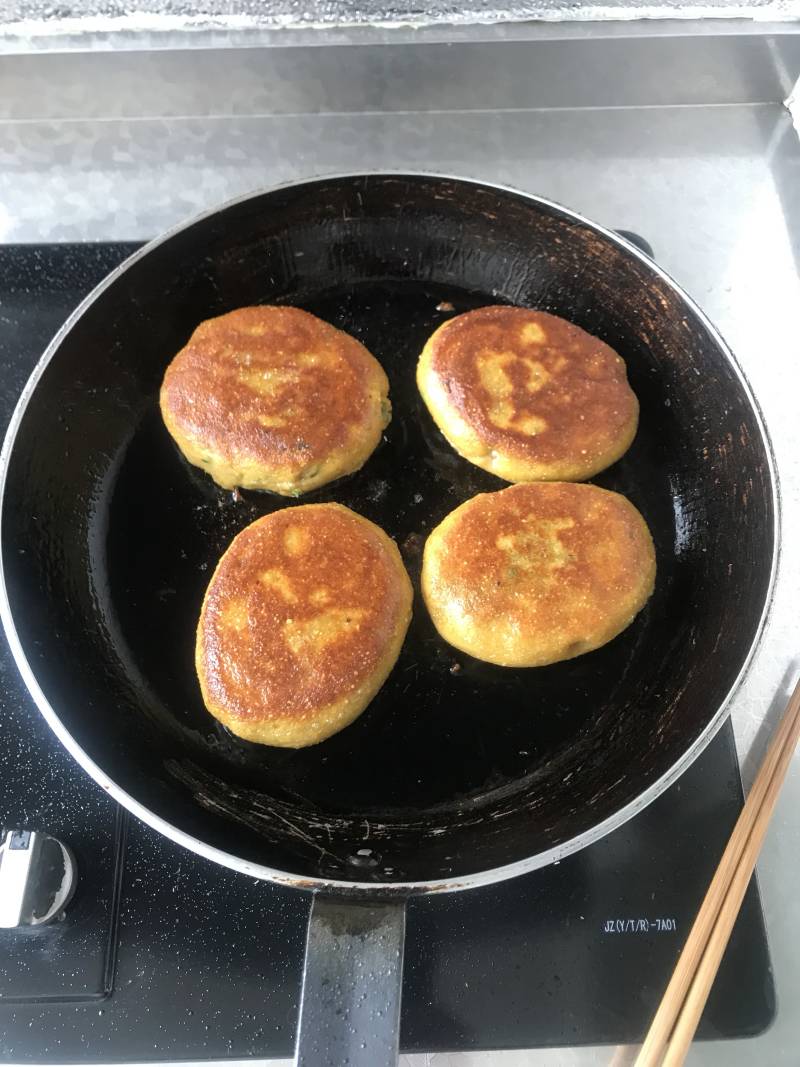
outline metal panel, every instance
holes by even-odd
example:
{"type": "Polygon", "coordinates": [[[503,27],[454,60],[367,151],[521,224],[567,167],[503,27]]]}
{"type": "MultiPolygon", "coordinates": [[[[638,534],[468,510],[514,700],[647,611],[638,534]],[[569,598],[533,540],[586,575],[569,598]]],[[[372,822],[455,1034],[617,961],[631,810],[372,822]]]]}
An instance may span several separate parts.
{"type": "Polygon", "coordinates": [[[781,102],[800,73],[800,32],[762,34],[707,34],[686,37],[657,32],[649,36],[445,43],[227,49],[6,56],[0,65],[0,119],[47,119],[231,117],[333,113],[469,111],[781,102]]]}

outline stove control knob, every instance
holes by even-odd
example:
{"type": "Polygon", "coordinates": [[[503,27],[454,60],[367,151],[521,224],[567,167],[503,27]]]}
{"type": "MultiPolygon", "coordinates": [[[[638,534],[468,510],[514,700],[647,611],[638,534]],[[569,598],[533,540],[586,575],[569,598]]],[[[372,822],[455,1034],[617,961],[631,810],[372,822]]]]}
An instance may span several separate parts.
{"type": "Polygon", "coordinates": [[[77,869],[74,855],[68,847],[54,837],[39,831],[9,830],[0,845],[0,928],[43,925],[61,917],[74,892],[77,876],[77,869]]]}

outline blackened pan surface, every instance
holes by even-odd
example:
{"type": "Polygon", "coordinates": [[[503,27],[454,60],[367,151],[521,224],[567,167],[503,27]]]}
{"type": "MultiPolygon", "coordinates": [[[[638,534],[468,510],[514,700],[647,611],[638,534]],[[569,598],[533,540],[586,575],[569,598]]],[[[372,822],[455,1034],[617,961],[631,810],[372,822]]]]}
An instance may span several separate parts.
{"type": "Polygon", "coordinates": [[[95,776],[166,832],[230,865],[291,881],[463,886],[541,865],[613,825],[659,791],[709,738],[760,630],[775,568],[775,494],[767,439],[747,387],[717,334],[675,286],[632,247],[552,204],[502,189],[440,177],[379,175],[323,179],[254,195],[205,216],[139,253],[93,296],[52,345],[9,430],[2,518],[2,556],[12,645],[44,711],[95,776]],[[361,339],[389,374],[394,417],[383,442],[361,472],[302,499],[341,502],[384,527],[398,542],[416,587],[415,614],[403,654],[381,693],[358,722],[319,746],[296,752],[239,742],[204,711],[193,667],[194,631],[203,593],[216,561],[237,532],[257,517],[292,502],[253,492],[237,501],[182,459],[161,423],[156,397],[165,366],[203,318],[258,302],[286,302],[309,310],[361,339]],[[414,364],[429,332],[455,313],[498,301],[537,307],[568,318],[613,346],[623,357],[642,408],[639,433],[626,457],[594,481],[628,496],[645,515],[654,536],[659,567],[655,595],[633,626],[604,648],[569,662],[537,670],[509,670],[474,661],[438,639],[418,594],[423,538],[448,511],[473,495],[505,484],[456,456],[435,428],[415,391],[414,364]]]}

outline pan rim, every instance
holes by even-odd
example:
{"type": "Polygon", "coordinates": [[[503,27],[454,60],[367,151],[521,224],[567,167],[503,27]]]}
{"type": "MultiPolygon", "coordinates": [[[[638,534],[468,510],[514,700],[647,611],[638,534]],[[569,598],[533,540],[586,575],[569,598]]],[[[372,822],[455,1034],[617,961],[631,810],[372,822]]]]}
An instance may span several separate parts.
{"type": "Polygon", "coordinates": [[[134,264],[162,244],[188,228],[237,205],[283,189],[301,188],[324,182],[377,178],[445,180],[508,194],[553,210],[599,233],[650,268],[685,302],[714,340],[734,372],[753,411],[767,458],[774,518],[770,574],[762,611],[751,643],[741,667],[710,722],[676,762],[643,793],[597,825],[548,850],[508,864],[456,878],[443,878],[424,881],[362,882],[331,878],[305,877],[250,861],[211,845],[177,827],[142,804],[110,778],[71,735],[41,689],[25,653],[15,625],[6,582],[3,554],[0,548],[0,617],[15,664],[36,706],[59,741],[93,780],[121,806],[170,840],[222,866],[256,878],[295,888],[377,895],[395,895],[458,891],[497,883],[555,863],[597,841],[638,814],[680,777],[712,740],[728,716],[730,703],[745,677],[762,640],[774,598],[779,565],[781,534],[781,496],[778,470],[769,433],[758,401],[731,348],[692,297],[654,260],[621,235],[552,200],[502,183],[436,172],[408,170],[381,170],[326,173],[283,182],[243,193],[181,221],[141,247],[114,269],[83,299],[57,331],[33,369],[14,408],[0,451],[0,530],[4,511],[9,464],[17,434],[36,386],[66,336],[93,303],[134,264]]]}

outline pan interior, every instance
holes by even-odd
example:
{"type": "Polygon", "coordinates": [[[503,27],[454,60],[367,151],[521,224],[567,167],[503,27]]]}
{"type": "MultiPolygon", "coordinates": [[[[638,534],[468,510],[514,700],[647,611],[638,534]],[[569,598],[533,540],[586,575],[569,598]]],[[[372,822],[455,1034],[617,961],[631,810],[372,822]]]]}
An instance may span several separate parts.
{"type": "Polygon", "coordinates": [[[705,731],[741,668],[758,627],[769,584],[774,520],[768,460],[759,424],[735,369],[701,319],[643,260],[554,208],[514,194],[438,179],[341,179],[267,193],[199,222],[154,249],[113,281],[60,341],[23,417],[9,466],[3,513],[3,561],[14,620],[37,680],[69,732],[114,781],[159,816],[210,846],[299,876],[394,882],[460,877],[547,851],[609,818],[655,783],[705,731]],[[414,620],[397,666],[370,708],[352,726],[321,745],[298,751],[266,748],[237,740],[205,712],[193,670],[194,632],[205,585],[232,536],[256,518],[293,502],[249,491],[236,500],[183,460],[160,421],[156,394],[166,364],[200,319],[258,301],[294,303],[355,335],[381,361],[390,379],[393,419],[378,450],[360,472],[301,499],[341,502],[382,526],[398,543],[415,586],[414,620]],[[594,482],[627,495],[646,517],[655,541],[659,568],[655,594],[635,623],[608,646],[575,660],[536,670],[509,670],[474,661],[438,639],[418,594],[421,551],[426,535],[450,510],[476,493],[501,489],[504,483],[455,456],[418,399],[414,378],[416,359],[431,330],[455,313],[497,302],[518,302],[564,315],[619,350],[641,404],[640,430],[628,455],[594,482]]]}

